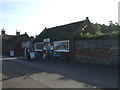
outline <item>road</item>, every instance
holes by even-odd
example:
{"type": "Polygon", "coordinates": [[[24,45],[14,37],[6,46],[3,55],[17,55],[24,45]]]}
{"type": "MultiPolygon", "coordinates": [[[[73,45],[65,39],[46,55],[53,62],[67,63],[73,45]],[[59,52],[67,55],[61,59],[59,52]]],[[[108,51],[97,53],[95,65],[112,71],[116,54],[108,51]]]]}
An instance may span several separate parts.
{"type": "Polygon", "coordinates": [[[117,67],[111,66],[97,65],[89,64],[85,64],[72,62],[54,61],[46,60],[29,61],[23,58],[19,58],[13,57],[14,58],[7,57],[5,57],[1,59],[2,61],[2,72],[3,80],[2,78],[3,88],[117,88],[118,86],[118,71],[117,67]]]}

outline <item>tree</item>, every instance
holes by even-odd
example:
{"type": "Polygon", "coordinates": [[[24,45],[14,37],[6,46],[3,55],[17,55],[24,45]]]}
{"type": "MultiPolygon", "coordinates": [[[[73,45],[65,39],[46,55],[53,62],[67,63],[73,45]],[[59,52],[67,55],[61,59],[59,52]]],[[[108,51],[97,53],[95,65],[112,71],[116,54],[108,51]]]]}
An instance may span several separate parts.
{"type": "Polygon", "coordinates": [[[38,35],[35,35],[35,37],[36,39],[38,35]]]}
{"type": "Polygon", "coordinates": [[[92,24],[92,25],[95,30],[96,34],[99,33],[101,33],[100,28],[100,24],[96,23],[94,24],[92,24]]]}
{"type": "Polygon", "coordinates": [[[114,24],[111,20],[110,22],[109,29],[111,32],[116,31],[118,31],[119,27],[119,24],[117,23],[114,24]]]}
{"type": "Polygon", "coordinates": [[[102,24],[101,26],[100,24],[100,29],[101,33],[109,33],[110,31],[108,26],[104,24],[102,24]]]}
{"type": "Polygon", "coordinates": [[[30,36],[30,38],[34,39],[34,36],[30,36]]]}

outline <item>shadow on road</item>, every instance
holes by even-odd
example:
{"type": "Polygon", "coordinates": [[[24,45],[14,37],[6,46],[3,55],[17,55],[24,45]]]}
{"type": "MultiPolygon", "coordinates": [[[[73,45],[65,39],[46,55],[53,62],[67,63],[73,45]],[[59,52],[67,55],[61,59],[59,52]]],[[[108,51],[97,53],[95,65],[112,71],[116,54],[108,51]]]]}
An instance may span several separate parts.
{"type": "Polygon", "coordinates": [[[74,80],[80,83],[84,83],[85,85],[85,87],[94,86],[98,87],[99,88],[117,88],[118,86],[118,68],[113,66],[105,66],[85,64],[76,63],[66,62],[48,61],[31,61],[21,60],[23,61],[29,64],[31,65],[29,66],[30,65],[21,64],[14,61],[19,59],[9,60],[7,59],[2,61],[2,73],[7,77],[3,77],[3,81],[19,77],[24,76],[24,80],[25,79],[34,74],[41,73],[45,73],[55,75],[53,74],[58,74],[63,76],[57,79],[58,81],[65,80],[65,81],[74,80]],[[22,73],[23,72],[25,73],[22,73]]]}

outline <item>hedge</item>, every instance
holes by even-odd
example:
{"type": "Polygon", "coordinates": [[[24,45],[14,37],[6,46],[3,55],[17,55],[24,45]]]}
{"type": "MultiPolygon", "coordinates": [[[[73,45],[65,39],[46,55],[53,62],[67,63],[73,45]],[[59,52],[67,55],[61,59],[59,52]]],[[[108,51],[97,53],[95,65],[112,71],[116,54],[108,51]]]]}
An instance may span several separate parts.
{"type": "Polygon", "coordinates": [[[118,40],[120,34],[120,30],[119,32],[117,31],[115,31],[111,33],[101,33],[94,35],[92,35],[88,33],[84,35],[81,34],[79,35],[74,36],[75,39],[84,40],[95,40],[99,39],[104,40],[109,39],[118,40]]]}

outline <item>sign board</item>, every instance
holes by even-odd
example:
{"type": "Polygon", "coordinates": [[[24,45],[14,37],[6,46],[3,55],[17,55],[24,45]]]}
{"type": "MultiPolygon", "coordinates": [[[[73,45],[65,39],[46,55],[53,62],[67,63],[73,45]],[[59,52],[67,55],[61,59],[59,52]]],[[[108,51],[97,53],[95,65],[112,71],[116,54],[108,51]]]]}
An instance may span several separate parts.
{"type": "Polygon", "coordinates": [[[53,46],[51,46],[51,50],[53,50],[53,46]]]}
{"type": "Polygon", "coordinates": [[[14,56],[14,51],[10,51],[10,56],[14,56]]]}
{"type": "Polygon", "coordinates": [[[47,38],[42,41],[44,42],[50,42],[50,38],[47,38]]]}
{"type": "Polygon", "coordinates": [[[44,50],[46,50],[46,46],[44,46],[44,50]]]}
{"type": "Polygon", "coordinates": [[[30,52],[30,59],[35,59],[35,57],[36,57],[34,52],[30,52]]]}
{"type": "Polygon", "coordinates": [[[23,42],[22,43],[22,47],[25,48],[29,48],[30,46],[30,41],[25,41],[23,42]]]}

